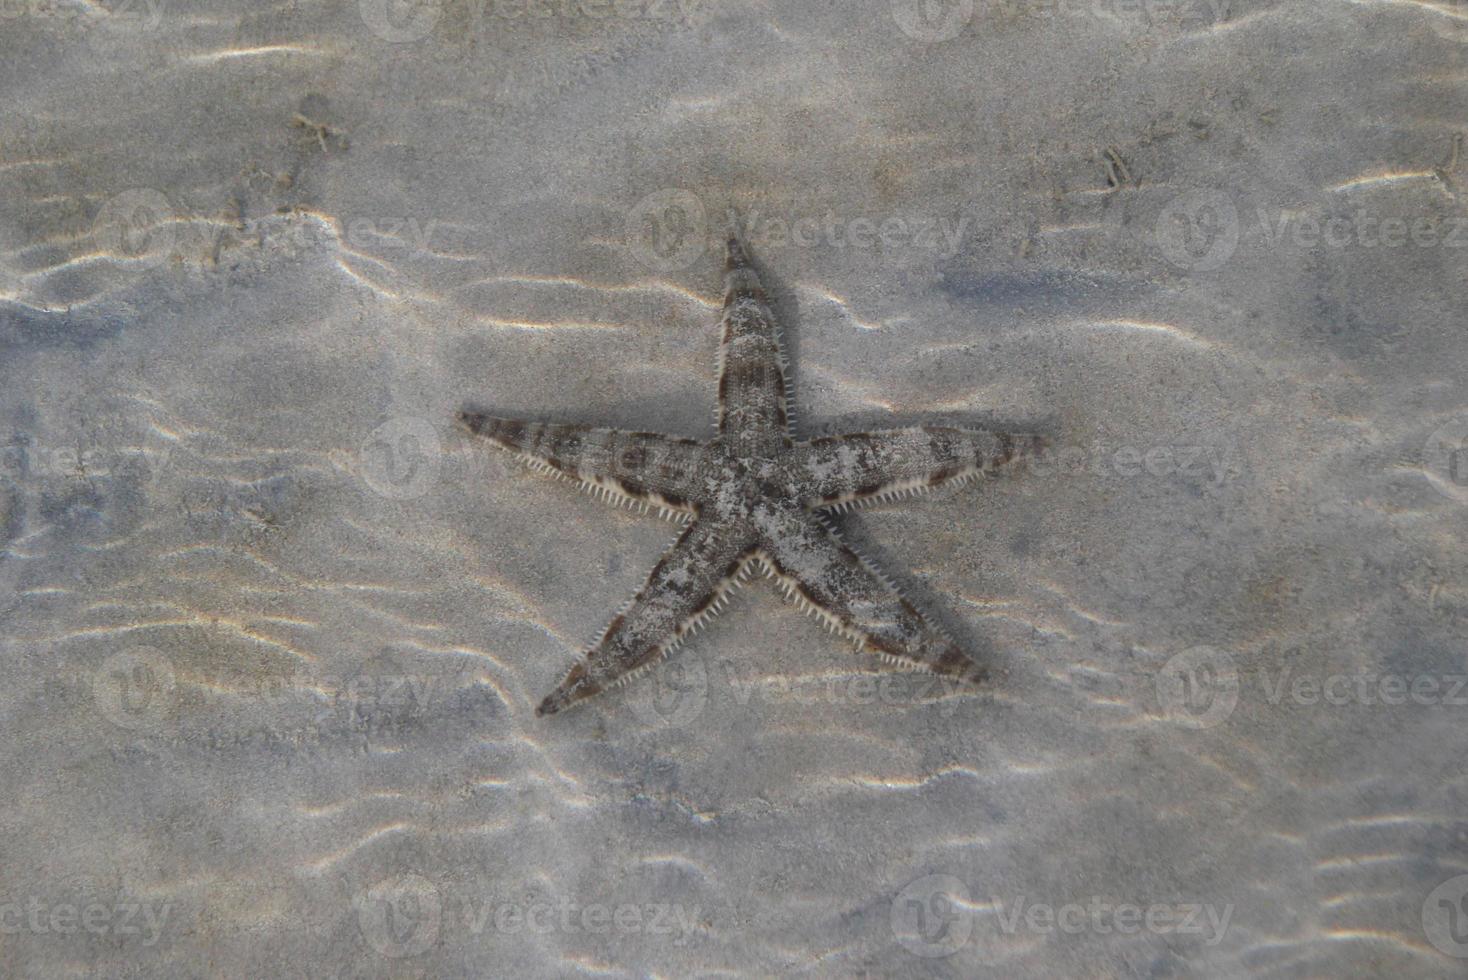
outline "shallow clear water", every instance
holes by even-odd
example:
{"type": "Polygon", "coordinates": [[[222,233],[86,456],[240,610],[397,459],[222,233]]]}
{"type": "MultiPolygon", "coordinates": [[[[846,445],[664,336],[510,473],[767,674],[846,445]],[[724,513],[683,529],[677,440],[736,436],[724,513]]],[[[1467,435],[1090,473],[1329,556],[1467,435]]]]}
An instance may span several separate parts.
{"type": "Polygon", "coordinates": [[[1466,19],[1455,3],[697,3],[294,2],[278,5],[4,4],[0,72],[11,113],[0,123],[1,749],[0,972],[16,976],[1450,976],[1468,957],[1465,797],[1468,465],[1466,19]],[[1042,423],[1058,434],[1053,454],[991,481],[842,517],[851,538],[993,669],[978,694],[913,674],[880,672],[758,580],[663,669],[551,719],[532,710],[645,577],[676,529],[539,476],[453,428],[458,408],[706,436],[712,426],[722,237],[731,213],[765,274],[787,333],[803,434],[942,420],[1042,423]]]}

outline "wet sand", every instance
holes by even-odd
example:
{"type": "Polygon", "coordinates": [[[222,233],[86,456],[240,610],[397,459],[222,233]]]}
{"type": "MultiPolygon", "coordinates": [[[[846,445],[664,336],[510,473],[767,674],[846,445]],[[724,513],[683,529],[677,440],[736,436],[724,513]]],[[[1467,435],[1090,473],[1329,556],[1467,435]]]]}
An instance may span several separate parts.
{"type": "Polygon", "coordinates": [[[337,3],[148,5],[7,6],[0,64],[12,113],[0,126],[1,704],[6,792],[0,800],[0,972],[17,976],[1006,976],[1449,976],[1468,956],[1463,842],[1468,392],[1464,117],[1468,24],[1452,4],[1145,4],[683,4],[337,3]],[[760,579],[659,671],[550,719],[532,710],[643,581],[677,528],[545,478],[454,427],[459,408],[708,437],[713,419],[722,237],[734,213],[787,330],[802,435],[918,423],[1042,422],[1058,433],[1052,454],[993,480],[842,516],[844,531],[992,669],[975,693],[854,655],[760,579]]]}

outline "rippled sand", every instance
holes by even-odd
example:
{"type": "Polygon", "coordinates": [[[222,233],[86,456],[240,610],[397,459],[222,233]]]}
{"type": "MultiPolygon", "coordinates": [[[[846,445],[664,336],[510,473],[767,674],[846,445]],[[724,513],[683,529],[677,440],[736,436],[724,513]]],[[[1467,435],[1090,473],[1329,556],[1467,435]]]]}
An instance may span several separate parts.
{"type": "Polygon", "coordinates": [[[1452,976],[1468,962],[1467,686],[1468,378],[1468,153],[1468,21],[1454,4],[932,3],[573,4],[318,2],[165,5],[6,5],[0,45],[9,113],[0,123],[1,715],[0,972],[8,976],[1452,976]],[[539,476],[453,428],[458,408],[706,436],[712,423],[721,233],[735,211],[788,329],[802,433],[943,421],[1041,421],[1059,434],[1053,456],[993,481],[843,516],[847,533],[994,669],[980,694],[917,675],[879,673],[758,579],[667,667],[552,719],[532,710],[645,576],[677,528],[539,476]]]}

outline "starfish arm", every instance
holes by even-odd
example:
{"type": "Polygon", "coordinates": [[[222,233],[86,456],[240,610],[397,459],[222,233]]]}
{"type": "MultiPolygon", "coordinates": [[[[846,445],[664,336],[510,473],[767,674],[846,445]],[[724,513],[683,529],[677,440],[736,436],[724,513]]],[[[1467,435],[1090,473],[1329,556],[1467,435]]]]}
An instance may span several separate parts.
{"type": "Polygon", "coordinates": [[[498,446],[516,453],[537,469],[576,479],[585,487],[604,496],[632,503],[653,504],[665,510],[686,514],[692,511],[690,491],[702,460],[703,446],[696,441],[658,434],[564,424],[537,423],[464,411],[459,414],[461,425],[498,446]]]}
{"type": "Polygon", "coordinates": [[[859,647],[895,663],[977,682],[984,672],[957,644],[904,597],[900,589],[843,542],[815,515],[791,509],[767,521],[758,554],[792,600],[820,616],[831,629],[856,641],[859,647]]]}
{"type": "Polygon", "coordinates": [[[718,422],[720,433],[751,448],[776,446],[789,435],[789,399],[785,362],[777,326],[759,278],[739,240],[729,239],[719,367],[718,422]]]}
{"type": "Polygon", "coordinates": [[[613,619],[602,636],[537,709],[537,715],[550,715],[632,677],[639,668],[647,667],[676,648],[683,638],[722,608],[726,594],[737,585],[753,551],[754,535],[733,526],[700,519],[689,526],[653,569],[647,581],[626,608],[613,619]]]}
{"type": "Polygon", "coordinates": [[[1004,465],[1016,457],[1037,451],[1043,444],[1043,437],[1032,434],[932,426],[920,426],[814,439],[795,444],[793,469],[801,501],[808,507],[844,507],[865,501],[921,492],[947,482],[966,480],[1004,465]]]}

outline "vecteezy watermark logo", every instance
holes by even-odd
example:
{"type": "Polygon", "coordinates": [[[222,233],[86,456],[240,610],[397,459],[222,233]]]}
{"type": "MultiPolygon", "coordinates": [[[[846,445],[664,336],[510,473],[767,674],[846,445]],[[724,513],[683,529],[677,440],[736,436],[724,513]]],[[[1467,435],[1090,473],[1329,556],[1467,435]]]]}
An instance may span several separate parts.
{"type": "Polygon", "coordinates": [[[629,704],[635,714],[647,725],[659,728],[676,728],[688,725],[701,715],[709,699],[707,671],[701,656],[682,650],[664,661],[647,676],[627,688],[629,704]]]}
{"type": "Polygon", "coordinates": [[[1239,680],[1232,656],[1207,646],[1197,646],[1174,656],[1163,666],[1156,679],[1158,701],[1168,719],[1191,728],[1202,729],[1214,727],[1227,719],[1236,707],[1239,695],[1239,680]]]}
{"type": "Polygon", "coordinates": [[[12,936],[20,934],[72,936],[83,933],[97,937],[111,936],[118,945],[129,942],[130,937],[139,936],[141,947],[153,947],[159,942],[173,908],[171,903],[138,902],[125,895],[103,901],[95,900],[48,902],[33,895],[24,901],[0,901],[0,936],[12,936]]]}
{"type": "MultiPolygon", "coordinates": [[[[54,438],[42,438],[26,431],[15,431],[8,442],[0,443],[0,487],[64,481],[87,481],[97,478],[120,477],[147,489],[156,485],[169,465],[175,444],[164,436],[157,426],[149,426],[141,441],[130,431],[105,425],[100,429],[89,428],[54,434],[54,438]]],[[[5,525],[4,507],[0,507],[0,527],[5,525]]],[[[58,416],[65,417],[65,412],[58,410],[58,416]]]]}
{"type": "MultiPolygon", "coordinates": [[[[451,0],[455,4],[454,33],[457,38],[479,38],[492,34],[498,36],[517,26],[576,20],[590,23],[627,22],[692,25],[702,0],[451,0]]],[[[449,0],[358,0],[361,21],[379,38],[394,43],[416,42],[429,36],[442,18],[449,0]]]]}
{"type": "Polygon", "coordinates": [[[1047,903],[1032,903],[1022,896],[1011,904],[996,897],[991,900],[1002,932],[1010,935],[1023,931],[1041,935],[1057,933],[1136,934],[1144,931],[1150,934],[1204,935],[1204,945],[1216,946],[1224,937],[1234,910],[1232,902],[1221,907],[1200,903],[1114,903],[1093,895],[1085,902],[1068,902],[1057,906],[1047,903]]]}
{"type": "Polygon", "coordinates": [[[936,874],[920,878],[906,886],[894,899],[891,910],[891,925],[894,935],[902,946],[914,955],[925,958],[940,958],[950,956],[967,943],[974,929],[974,920],[969,908],[971,902],[967,887],[961,880],[950,875],[936,874]]]}
{"type": "Polygon", "coordinates": [[[1429,436],[1422,453],[1424,469],[1432,486],[1445,497],[1460,502],[1468,502],[1468,415],[1462,415],[1441,426],[1429,436]]]}
{"type": "Polygon", "coordinates": [[[978,914],[992,912],[1000,935],[1027,933],[1038,935],[1094,933],[1098,935],[1147,933],[1159,935],[1200,935],[1209,947],[1223,940],[1235,909],[1231,903],[1220,907],[1196,902],[1166,903],[1115,902],[1101,895],[1057,904],[1030,901],[1025,895],[1012,901],[993,895],[984,906],[975,906],[963,881],[948,875],[929,875],[910,884],[899,894],[892,907],[892,928],[899,942],[915,955],[927,958],[949,957],[970,940],[978,914]]]}
{"type": "Polygon", "coordinates": [[[1424,931],[1430,943],[1438,950],[1448,956],[1458,958],[1468,958],[1468,874],[1462,874],[1449,879],[1438,886],[1431,892],[1422,907],[1422,922],[1424,931]]]}
{"type": "Polygon", "coordinates": [[[581,932],[602,935],[613,933],[634,933],[656,936],[676,935],[671,944],[678,947],[685,946],[697,927],[702,908],[663,903],[619,903],[614,905],[597,902],[582,904],[569,900],[520,903],[487,902],[466,895],[461,903],[463,923],[471,934],[479,936],[491,922],[497,932],[508,934],[525,933],[545,935],[555,932],[570,934],[581,932]]]}
{"type": "Polygon", "coordinates": [[[959,696],[973,691],[972,685],[958,678],[926,673],[865,673],[829,675],[794,679],[783,676],[749,678],[741,675],[740,664],[724,658],[715,665],[728,683],[735,703],[745,707],[753,700],[768,704],[884,706],[906,708],[937,702],[940,715],[950,716],[959,708],[959,696]]]}
{"type": "Polygon", "coordinates": [[[702,907],[663,903],[627,902],[580,902],[568,897],[504,901],[502,896],[469,893],[443,888],[416,873],[404,873],[360,891],[354,898],[360,932],[371,947],[386,958],[401,959],[420,955],[439,942],[444,935],[461,931],[478,938],[492,931],[503,935],[596,934],[637,934],[654,937],[671,936],[673,946],[684,947],[702,923],[702,907]]]}
{"type": "Polygon", "coordinates": [[[197,256],[217,256],[223,252],[244,249],[277,252],[287,256],[344,246],[373,255],[389,248],[432,252],[434,237],[445,233],[437,219],[422,220],[412,215],[360,215],[330,220],[303,208],[241,216],[237,222],[221,223],[209,214],[176,206],[157,190],[137,189],[118,194],[101,209],[93,223],[93,236],[101,251],[148,268],[174,256],[186,262],[197,256]]]}
{"type": "Polygon", "coordinates": [[[1203,27],[1222,22],[1228,15],[1228,0],[997,0],[997,8],[1003,11],[1007,18],[1026,17],[1042,20],[1059,20],[1065,18],[1091,18],[1118,25],[1161,26],[1165,23],[1173,23],[1182,28],[1203,27]]]}
{"type": "Polygon", "coordinates": [[[109,200],[99,212],[93,224],[93,234],[99,249],[116,257],[151,267],[168,259],[175,243],[178,214],[166,196],[156,190],[143,188],[125,191],[109,200]]]}
{"type": "Polygon", "coordinates": [[[903,33],[916,40],[927,43],[937,43],[950,40],[958,36],[974,16],[974,0],[891,0],[891,8],[894,19],[903,33]]]}
{"type": "Polygon", "coordinates": [[[108,657],[92,677],[92,693],[95,706],[108,720],[125,729],[158,731],[165,723],[176,698],[176,679],[169,660],[157,649],[145,646],[135,646],[108,657]]]}
{"type": "Polygon", "coordinates": [[[401,500],[415,499],[423,495],[437,482],[443,457],[442,443],[433,425],[423,418],[414,416],[401,416],[389,420],[375,429],[361,445],[358,452],[359,471],[370,488],[384,497],[401,500]]]}
{"type": "Polygon", "coordinates": [[[671,272],[686,269],[702,255],[709,237],[706,211],[701,200],[691,192],[680,189],[665,189],[648,195],[640,200],[627,215],[627,239],[635,257],[648,268],[660,272],[671,272]]]}
{"type": "Polygon", "coordinates": [[[818,217],[812,214],[781,216],[752,211],[742,219],[730,214],[730,223],[746,243],[757,243],[763,247],[814,247],[868,249],[880,246],[886,249],[906,247],[937,252],[945,260],[957,254],[971,219],[967,214],[953,219],[946,217],[888,215],[879,219],[862,215],[846,218],[829,211],[818,217]]]}
{"type": "Polygon", "coordinates": [[[1155,229],[1155,240],[1164,257],[1175,266],[1192,271],[1213,271],[1224,265],[1233,255],[1239,243],[1240,231],[1239,215],[1233,202],[1224,192],[1203,190],[1187,193],[1172,200],[1159,215],[1155,229]]]}
{"type": "Polygon", "coordinates": [[[1089,445],[1056,445],[1042,453],[1022,455],[1013,465],[1017,471],[1040,477],[1082,478],[1088,476],[1134,479],[1140,478],[1179,479],[1198,485],[1222,486],[1227,480],[1241,476],[1245,470],[1235,450],[1229,447],[1196,445],[1110,446],[1093,443],[1089,445]]]}
{"type": "Polygon", "coordinates": [[[934,252],[945,260],[957,255],[973,221],[970,215],[953,216],[913,214],[839,214],[835,212],[770,214],[753,209],[741,214],[731,209],[720,227],[710,223],[704,205],[697,196],[685,190],[673,189],[648,194],[628,213],[627,240],[636,258],[649,268],[663,273],[686,268],[707,251],[723,252],[721,233],[730,233],[758,249],[794,247],[803,248],[913,250],[934,252]]]}
{"type": "Polygon", "coordinates": [[[1349,214],[1332,214],[1321,217],[1283,212],[1272,218],[1262,207],[1257,210],[1260,236],[1270,248],[1289,246],[1302,249],[1327,248],[1383,249],[1424,248],[1468,249],[1468,220],[1458,214],[1444,219],[1429,213],[1410,216],[1373,213],[1361,207],[1349,214]]]}
{"type": "Polygon", "coordinates": [[[229,751],[244,747],[318,745],[345,738],[391,739],[406,732],[422,730],[434,718],[450,714],[471,719],[471,724],[479,724],[499,698],[490,687],[471,682],[472,668],[465,664],[437,666],[430,671],[409,669],[388,652],[374,656],[346,675],[308,671],[250,679],[243,683],[228,678],[212,684],[207,676],[188,694],[189,717],[207,719],[202,727],[181,727],[170,734],[212,750],[229,751]],[[264,704],[264,717],[281,719],[244,727],[207,721],[219,716],[208,709],[216,696],[234,703],[244,698],[264,704]]]}
{"type": "Polygon", "coordinates": [[[1284,667],[1271,677],[1268,671],[1260,672],[1265,698],[1272,705],[1277,705],[1287,697],[1292,704],[1307,706],[1322,704],[1337,706],[1397,706],[1402,705],[1468,707],[1468,674],[1405,674],[1383,673],[1334,674],[1322,677],[1306,674],[1295,676],[1291,667],[1284,667]]]}
{"type": "Polygon", "coordinates": [[[403,874],[377,883],[357,895],[354,902],[362,935],[373,949],[387,958],[405,958],[421,954],[437,942],[442,922],[442,898],[438,887],[418,874],[403,874]]]}
{"type": "Polygon", "coordinates": [[[363,22],[374,35],[393,44],[420,41],[431,33],[442,13],[442,0],[358,0],[359,13],[363,22]]]}

